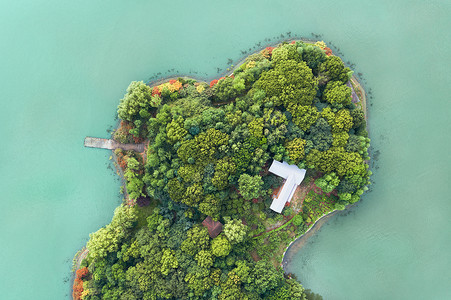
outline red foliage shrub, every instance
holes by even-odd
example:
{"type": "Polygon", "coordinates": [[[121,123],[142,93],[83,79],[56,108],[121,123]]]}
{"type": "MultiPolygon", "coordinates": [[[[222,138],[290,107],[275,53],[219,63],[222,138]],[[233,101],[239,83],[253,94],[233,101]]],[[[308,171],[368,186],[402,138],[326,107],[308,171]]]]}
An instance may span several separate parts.
{"type": "Polygon", "coordinates": [[[326,51],[326,55],[328,56],[332,55],[332,50],[330,48],[326,47],[323,49],[326,51]]]}
{"type": "Polygon", "coordinates": [[[266,47],[265,50],[267,50],[270,56],[271,54],[272,56],[272,52],[274,49],[274,47],[266,47]]]}
{"type": "Polygon", "coordinates": [[[291,44],[295,44],[296,42],[297,41],[292,41],[291,44]]]}
{"type": "Polygon", "coordinates": [[[83,267],[85,268],[78,269],[76,272],[76,277],[82,279],[89,273],[89,271],[87,267],[83,267]]]}
{"type": "Polygon", "coordinates": [[[175,80],[171,79],[173,80],[169,80],[170,85],[171,84],[173,84],[177,81],[175,80]]]}
{"type": "Polygon", "coordinates": [[[233,78],[234,78],[234,74],[231,74],[230,77],[233,78]]]}
{"type": "Polygon", "coordinates": [[[161,93],[158,87],[153,87],[152,92],[152,96],[155,96],[157,93],[160,97],[161,95],[161,93]]]}
{"type": "Polygon", "coordinates": [[[286,201],[288,202],[285,203],[285,207],[287,207],[291,205],[291,202],[286,201]]]}
{"type": "Polygon", "coordinates": [[[212,87],[219,82],[217,81],[219,80],[215,79],[210,82],[210,87],[212,87]]]}
{"type": "Polygon", "coordinates": [[[83,290],[83,281],[82,279],[89,273],[88,268],[85,267],[76,271],[76,277],[74,281],[73,288],[73,299],[76,300],[81,300],[81,298],[83,290]]]}
{"type": "Polygon", "coordinates": [[[221,80],[225,79],[225,77],[221,77],[221,78],[218,79],[221,80]]]}

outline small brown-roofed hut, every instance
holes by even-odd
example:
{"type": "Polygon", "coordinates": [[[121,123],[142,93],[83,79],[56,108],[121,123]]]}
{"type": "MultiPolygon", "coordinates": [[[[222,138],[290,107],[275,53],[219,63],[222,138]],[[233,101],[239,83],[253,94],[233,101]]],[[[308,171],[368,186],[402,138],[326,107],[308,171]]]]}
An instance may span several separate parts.
{"type": "Polygon", "coordinates": [[[223,225],[218,221],[214,221],[210,216],[206,216],[208,217],[202,222],[203,226],[207,227],[210,237],[213,238],[217,237],[221,232],[222,231],[222,227],[223,225]]]}

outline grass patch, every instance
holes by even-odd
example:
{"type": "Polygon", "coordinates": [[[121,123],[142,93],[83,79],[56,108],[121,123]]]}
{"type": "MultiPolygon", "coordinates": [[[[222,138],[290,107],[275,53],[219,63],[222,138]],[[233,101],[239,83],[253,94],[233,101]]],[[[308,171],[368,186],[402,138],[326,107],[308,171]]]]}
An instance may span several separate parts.
{"type": "Polygon", "coordinates": [[[149,205],[141,207],[137,206],[138,223],[137,224],[135,228],[136,231],[145,226],[147,226],[147,217],[153,213],[153,209],[157,206],[158,202],[157,200],[153,199],[152,199],[149,205]]]}

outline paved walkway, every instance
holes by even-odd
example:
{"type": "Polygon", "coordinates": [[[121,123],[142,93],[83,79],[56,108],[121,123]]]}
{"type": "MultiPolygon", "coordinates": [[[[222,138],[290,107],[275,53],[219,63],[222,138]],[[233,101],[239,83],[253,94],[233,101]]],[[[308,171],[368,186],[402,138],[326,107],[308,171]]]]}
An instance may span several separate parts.
{"type": "Polygon", "coordinates": [[[119,148],[125,150],[133,150],[137,152],[144,152],[145,147],[145,143],[137,144],[122,144],[118,142],[111,139],[106,139],[90,137],[86,137],[84,141],[84,146],[86,147],[97,148],[113,150],[119,148]]]}

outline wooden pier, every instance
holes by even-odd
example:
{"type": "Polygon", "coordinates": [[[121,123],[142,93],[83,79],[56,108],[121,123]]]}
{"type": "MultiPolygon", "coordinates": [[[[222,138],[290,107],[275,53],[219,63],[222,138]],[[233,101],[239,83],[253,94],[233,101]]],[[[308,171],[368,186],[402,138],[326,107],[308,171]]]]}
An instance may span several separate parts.
{"type": "Polygon", "coordinates": [[[125,150],[133,150],[137,152],[144,152],[145,147],[144,143],[138,144],[125,144],[119,143],[111,139],[106,139],[91,137],[86,137],[84,141],[84,145],[85,147],[96,148],[106,149],[110,150],[114,150],[118,148],[125,150]]]}

